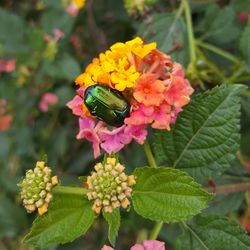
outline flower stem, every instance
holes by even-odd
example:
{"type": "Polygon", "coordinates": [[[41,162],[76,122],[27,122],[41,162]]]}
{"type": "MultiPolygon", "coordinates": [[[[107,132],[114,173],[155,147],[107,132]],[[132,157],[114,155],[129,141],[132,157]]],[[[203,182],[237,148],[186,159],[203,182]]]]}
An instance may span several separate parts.
{"type": "Polygon", "coordinates": [[[163,222],[159,222],[157,223],[156,223],[150,234],[149,239],[150,240],[156,240],[162,228],[163,224],[163,222]]]}
{"type": "Polygon", "coordinates": [[[144,150],[146,154],[149,164],[149,166],[154,168],[158,167],[154,158],[152,151],[148,142],[149,141],[145,141],[143,147],[144,145],[144,150]]]}
{"type": "MultiPolygon", "coordinates": [[[[158,167],[157,165],[151,149],[149,144],[148,141],[145,141],[144,146],[144,150],[146,154],[150,167],[156,168],[158,167]]],[[[150,234],[149,239],[152,240],[157,239],[158,235],[160,232],[163,225],[163,222],[160,222],[156,223],[150,234]]]]}
{"type": "Polygon", "coordinates": [[[189,46],[190,58],[190,63],[193,64],[194,64],[196,60],[195,45],[194,33],[193,31],[192,18],[191,14],[190,7],[188,0],[183,0],[184,9],[185,13],[187,27],[188,35],[189,46]]]}
{"type": "Polygon", "coordinates": [[[241,65],[241,61],[237,58],[231,54],[226,51],[223,50],[211,44],[207,43],[197,40],[196,39],[195,44],[198,46],[207,50],[211,50],[210,51],[223,57],[234,63],[239,65],[240,63],[241,65]]]}
{"type": "Polygon", "coordinates": [[[206,191],[211,192],[218,194],[234,193],[238,192],[249,191],[250,189],[250,182],[244,182],[242,183],[237,183],[226,185],[217,186],[213,187],[209,187],[205,188],[206,191]]]}
{"type": "Polygon", "coordinates": [[[87,189],[78,187],[61,186],[57,186],[51,191],[55,194],[64,194],[81,195],[85,195],[87,193],[87,189]]]}

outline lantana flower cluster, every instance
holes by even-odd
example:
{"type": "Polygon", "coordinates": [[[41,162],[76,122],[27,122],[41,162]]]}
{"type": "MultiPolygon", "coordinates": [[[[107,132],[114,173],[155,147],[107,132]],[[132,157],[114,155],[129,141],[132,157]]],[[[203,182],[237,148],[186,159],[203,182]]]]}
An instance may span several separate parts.
{"type": "Polygon", "coordinates": [[[50,168],[46,166],[44,161],[37,161],[35,169],[29,169],[26,173],[25,177],[18,185],[22,191],[20,193],[23,204],[28,213],[33,213],[37,208],[39,215],[41,215],[48,211],[48,206],[52,198],[52,189],[58,184],[58,180],[57,176],[52,176],[51,174],[52,172],[50,168]]]}
{"type": "Polygon", "coordinates": [[[124,172],[125,167],[119,163],[116,159],[112,157],[108,157],[105,163],[97,163],[95,166],[95,171],[93,171],[91,175],[87,177],[87,183],[88,191],[87,195],[88,199],[94,201],[92,208],[92,210],[99,214],[102,209],[105,212],[111,213],[113,209],[121,207],[128,208],[130,202],[128,198],[131,196],[132,189],[131,187],[136,183],[134,175],[127,176],[124,172]]]}
{"type": "Polygon", "coordinates": [[[107,153],[118,152],[127,144],[134,140],[140,144],[143,144],[147,136],[147,127],[150,126],[155,129],[167,130],[171,129],[171,124],[175,123],[178,113],[182,112],[182,107],[189,103],[193,89],[185,78],[184,72],[180,64],[172,61],[171,57],[158,50],[156,43],[145,44],[140,37],[138,37],[125,43],[120,42],[113,45],[105,53],[101,53],[98,58],[94,58],[91,64],[88,65],[85,71],[76,78],[75,82],[79,87],[77,91],[77,95],[67,105],[75,115],[79,117],[80,130],[76,139],[87,139],[93,143],[94,157],[100,156],[100,148],[104,149],[107,153]],[[130,112],[128,117],[124,121],[124,125],[118,128],[110,126],[92,116],[89,112],[83,101],[86,88],[98,83],[104,85],[121,92],[130,105],[130,112]]]}

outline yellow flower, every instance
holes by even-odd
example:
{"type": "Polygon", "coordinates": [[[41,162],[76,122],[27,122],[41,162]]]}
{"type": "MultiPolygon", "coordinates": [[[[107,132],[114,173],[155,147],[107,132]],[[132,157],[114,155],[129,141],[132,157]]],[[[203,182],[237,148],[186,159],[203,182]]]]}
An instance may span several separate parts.
{"type": "Polygon", "coordinates": [[[72,0],[73,4],[79,9],[83,8],[85,4],[85,0],[72,0]]]}
{"type": "Polygon", "coordinates": [[[119,64],[119,69],[117,72],[113,72],[111,75],[111,81],[114,85],[115,88],[120,91],[124,91],[127,88],[131,88],[139,77],[140,75],[140,73],[138,73],[133,65],[130,66],[127,70],[123,67],[124,65],[121,60],[119,64]]]}
{"type": "Polygon", "coordinates": [[[109,85],[109,86],[123,92],[127,88],[132,88],[137,80],[140,76],[140,74],[137,70],[136,62],[137,64],[153,50],[156,49],[156,43],[144,44],[141,38],[137,37],[132,40],[125,43],[118,42],[111,46],[110,49],[105,52],[100,54],[99,57],[94,59],[91,64],[88,65],[84,73],[79,76],[76,80],[76,84],[83,85],[87,87],[97,83],[97,82],[109,85]]]}

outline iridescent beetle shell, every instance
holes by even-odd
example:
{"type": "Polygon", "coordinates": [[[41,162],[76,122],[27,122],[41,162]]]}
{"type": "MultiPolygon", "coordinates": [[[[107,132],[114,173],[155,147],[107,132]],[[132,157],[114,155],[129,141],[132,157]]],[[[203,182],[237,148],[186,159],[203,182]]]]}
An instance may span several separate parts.
{"type": "Polygon", "coordinates": [[[84,102],[90,113],[94,116],[112,126],[119,127],[124,124],[124,120],[129,114],[130,106],[119,91],[117,91],[107,86],[103,85],[97,83],[97,84],[93,85],[89,87],[85,90],[84,98],[84,102]]]}

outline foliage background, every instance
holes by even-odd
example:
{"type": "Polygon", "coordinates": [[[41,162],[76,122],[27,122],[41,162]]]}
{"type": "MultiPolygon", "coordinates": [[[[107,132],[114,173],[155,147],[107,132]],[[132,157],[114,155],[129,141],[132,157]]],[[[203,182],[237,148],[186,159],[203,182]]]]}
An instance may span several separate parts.
{"type": "MultiPolygon", "coordinates": [[[[17,184],[26,169],[32,168],[37,160],[47,153],[49,157],[49,164],[65,185],[80,185],[77,176],[88,174],[94,163],[91,145],[84,141],[77,141],[75,137],[78,127],[77,120],[65,105],[74,96],[75,88],[73,82],[76,77],[94,57],[117,41],[126,41],[139,34],[147,41],[157,41],[159,49],[171,53],[172,57],[187,67],[187,74],[194,88],[199,92],[224,82],[229,84],[238,83],[250,84],[250,19],[248,20],[250,9],[250,0],[215,1],[211,0],[191,1],[192,13],[196,40],[194,46],[197,57],[194,63],[190,65],[190,45],[188,41],[188,28],[183,16],[178,15],[179,1],[156,1],[153,5],[149,5],[145,13],[129,16],[122,0],[87,0],[86,6],[78,12],[77,18],[70,16],[66,11],[65,1],[57,0],[22,0],[18,1],[2,0],[0,11],[0,60],[16,59],[16,69],[10,73],[0,73],[0,98],[8,101],[7,112],[13,116],[13,122],[8,130],[0,132],[0,249],[33,249],[20,242],[30,227],[35,215],[27,215],[20,203],[17,184]],[[60,98],[56,105],[49,107],[48,112],[40,112],[39,103],[45,92],[52,92],[60,98]],[[65,36],[57,42],[49,42],[44,39],[45,34],[52,36],[54,29],[60,29],[65,36]],[[212,48],[205,45],[212,44],[212,48]]],[[[241,145],[237,160],[232,163],[232,168],[216,181],[216,183],[240,182],[243,178],[249,177],[250,161],[250,92],[246,91],[242,94],[241,145]]],[[[206,212],[229,216],[232,220],[249,219],[249,194],[244,192],[238,193],[218,195],[206,212]]],[[[138,238],[143,237],[153,226],[153,222],[143,219],[132,212],[122,214],[122,224],[117,242],[118,249],[128,249],[138,238]]],[[[47,249],[66,249],[99,249],[107,241],[107,225],[100,217],[87,234],[74,242],[63,246],[54,246],[47,249]]],[[[142,148],[134,143],[122,151],[121,161],[126,163],[129,173],[137,166],[145,165],[146,161],[142,148]]],[[[175,238],[181,233],[181,229],[174,225],[165,225],[159,238],[167,242],[169,249],[174,249],[175,238]]],[[[211,180],[205,180],[204,185],[208,186],[211,180]]]]}

